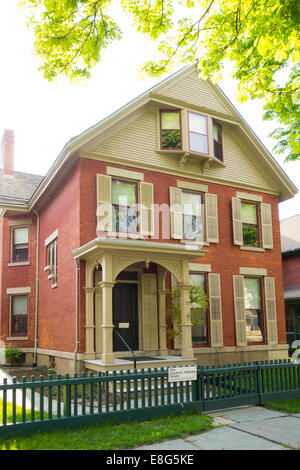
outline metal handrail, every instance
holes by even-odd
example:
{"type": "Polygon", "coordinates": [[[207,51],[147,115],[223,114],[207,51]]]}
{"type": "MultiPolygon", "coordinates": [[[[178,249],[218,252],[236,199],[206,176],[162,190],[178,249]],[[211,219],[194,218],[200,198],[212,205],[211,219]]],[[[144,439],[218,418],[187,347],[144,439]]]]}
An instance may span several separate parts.
{"type": "Polygon", "coordinates": [[[114,324],[114,330],[113,330],[117,335],[118,333],[118,335],[129,351],[132,354],[134,362],[134,369],[136,369],[136,357],[134,352],[133,351],[122,336],[119,332],[116,326],[114,324]]]}

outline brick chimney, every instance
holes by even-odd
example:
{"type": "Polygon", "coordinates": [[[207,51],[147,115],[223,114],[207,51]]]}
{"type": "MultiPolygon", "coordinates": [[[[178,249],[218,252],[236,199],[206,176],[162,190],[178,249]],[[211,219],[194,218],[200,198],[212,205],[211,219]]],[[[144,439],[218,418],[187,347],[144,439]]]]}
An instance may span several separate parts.
{"type": "Polygon", "coordinates": [[[14,132],[13,130],[5,129],[4,132],[2,139],[1,146],[1,163],[0,167],[3,169],[3,173],[7,175],[14,175],[14,132]]]}

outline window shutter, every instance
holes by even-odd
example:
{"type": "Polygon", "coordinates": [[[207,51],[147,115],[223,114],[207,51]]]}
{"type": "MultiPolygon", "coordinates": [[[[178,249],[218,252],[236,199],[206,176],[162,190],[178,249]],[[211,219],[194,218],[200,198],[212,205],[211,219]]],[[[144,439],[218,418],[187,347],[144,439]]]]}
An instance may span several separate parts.
{"type": "Polygon", "coordinates": [[[97,231],[112,231],[112,216],[111,193],[111,177],[106,175],[97,174],[97,231]]]}
{"type": "Polygon", "coordinates": [[[234,244],[241,245],[243,245],[242,221],[241,201],[239,198],[233,197],[232,197],[232,206],[233,228],[233,234],[234,244]]]}
{"type": "Polygon", "coordinates": [[[223,345],[222,313],[221,297],[220,274],[215,274],[209,273],[208,276],[209,298],[209,302],[210,328],[210,337],[211,347],[222,347],[223,345]]]}
{"type": "Polygon", "coordinates": [[[154,202],[153,185],[152,183],[140,182],[140,230],[141,234],[149,236],[154,234],[154,208],[153,206],[154,202]]]}
{"type": "Polygon", "coordinates": [[[219,243],[218,224],[218,212],[217,195],[213,194],[205,193],[205,212],[206,234],[206,242],[219,243]]]}
{"type": "Polygon", "coordinates": [[[262,203],[260,204],[261,214],[261,218],[262,240],[262,244],[263,248],[273,249],[273,238],[272,223],[271,204],[262,203]]]}
{"type": "Polygon", "coordinates": [[[172,187],[170,187],[170,205],[171,227],[171,238],[178,239],[183,239],[183,229],[182,208],[181,189],[172,187]]]}
{"type": "Polygon", "coordinates": [[[244,346],[247,344],[246,333],[245,304],[244,293],[244,277],[240,275],[234,275],[233,278],[234,303],[235,315],[236,339],[236,346],[244,346]]]}
{"type": "Polygon", "coordinates": [[[277,331],[276,303],[275,284],[275,279],[272,277],[264,277],[265,295],[265,305],[266,313],[267,335],[267,341],[268,345],[273,345],[278,344],[277,331]]]}
{"type": "Polygon", "coordinates": [[[142,305],[143,327],[143,350],[158,350],[158,334],[157,311],[157,293],[156,278],[156,274],[142,274],[142,305]]]}

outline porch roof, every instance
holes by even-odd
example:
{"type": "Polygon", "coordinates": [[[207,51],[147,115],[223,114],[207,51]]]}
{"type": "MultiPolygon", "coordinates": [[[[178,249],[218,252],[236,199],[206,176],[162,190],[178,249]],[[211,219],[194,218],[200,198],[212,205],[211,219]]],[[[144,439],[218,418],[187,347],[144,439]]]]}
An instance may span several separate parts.
{"type": "Polygon", "coordinates": [[[199,244],[188,244],[166,243],[148,241],[144,240],[140,240],[100,238],[96,238],[90,242],[76,249],[72,252],[72,256],[76,259],[92,260],[96,257],[108,252],[108,251],[117,253],[123,250],[127,253],[129,252],[143,254],[147,257],[151,258],[151,254],[169,255],[188,260],[195,259],[205,255],[206,250],[201,249],[201,242],[199,244]]]}

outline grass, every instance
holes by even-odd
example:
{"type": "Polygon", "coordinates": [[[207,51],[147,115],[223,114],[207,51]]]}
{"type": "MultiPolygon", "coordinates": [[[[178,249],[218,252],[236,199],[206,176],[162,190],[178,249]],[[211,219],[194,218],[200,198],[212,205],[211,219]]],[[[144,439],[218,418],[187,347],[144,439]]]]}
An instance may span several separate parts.
{"type": "Polygon", "coordinates": [[[282,411],[290,413],[300,413],[300,399],[296,399],[292,400],[268,402],[263,405],[269,409],[277,410],[278,411],[282,411]]]}
{"type": "MultiPolygon", "coordinates": [[[[13,421],[12,408],[12,403],[7,403],[7,423],[12,423],[13,421]]],[[[16,422],[21,422],[22,420],[22,407],[18,406],[16,406],[16,422]]],[[[0,399],[0,424],[2,424],[3,418],[3,401],[4,400],[0,399]]],[[[30,421],[31,419],[31,411],[27,410],[26,413],[26,421],[30,421]]],[[[39,411],[35,411],[35,418],[36,420],[40,419],[40,413],[39,411]]],[[[47,413],[44,412],[44,418],[47,418],[47,413]]]]}
{"type": "Polygon", "coordinates": [[[129,449],[146,444],[150,444],[168,439],[176,438],[199,433],[212,429],[212,419],[196,411],[185,413],[179,416],[171,416],[163,418],[156,418],[149,421],[119,424],[111,424],[87,426],[73,430],[58,430],[51,432],[39,432],[32,435],[8,439],[0,439],[0,450],[114,450],[129,449]]]}

